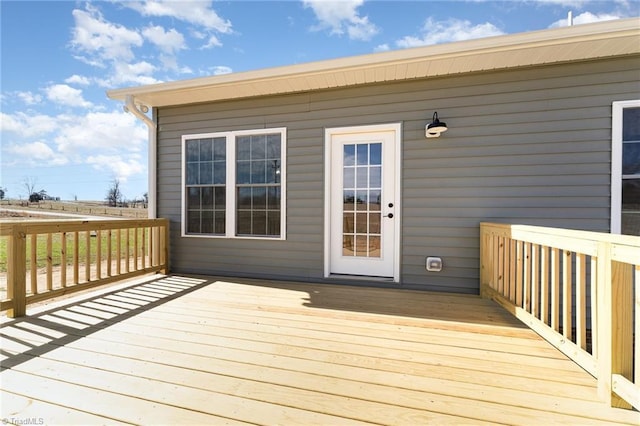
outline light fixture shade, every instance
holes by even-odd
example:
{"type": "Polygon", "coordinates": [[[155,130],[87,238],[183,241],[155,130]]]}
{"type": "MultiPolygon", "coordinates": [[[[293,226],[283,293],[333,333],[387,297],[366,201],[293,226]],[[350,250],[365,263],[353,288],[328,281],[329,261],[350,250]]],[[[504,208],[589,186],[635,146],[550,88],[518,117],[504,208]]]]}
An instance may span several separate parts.
{"type": "Polygon", "coordinates": [[[432,123],[428,125],[426,130],[428,134],[438,134],[444,132],[448,130],[446,123],[439,121],[438,117],[437,112],[434,112],[432,123]]]}

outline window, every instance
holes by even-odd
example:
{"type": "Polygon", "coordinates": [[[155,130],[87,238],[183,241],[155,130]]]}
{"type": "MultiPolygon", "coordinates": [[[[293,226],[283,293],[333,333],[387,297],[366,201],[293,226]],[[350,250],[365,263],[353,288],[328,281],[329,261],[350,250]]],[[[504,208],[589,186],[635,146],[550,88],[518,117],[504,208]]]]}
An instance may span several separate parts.
{"type": "Polygon", "coordinates": [[[183,209],[182,236],[190,236],[264,238],[284,239],[285,222],[285,192],[284,187],[285,165],[283,159],[286,135],[284,128],[191,135],[182,136],[183,209]]]}
{"type": "Polygon", "coordinates": [[[640,100],[632,101],[614,102],[612,114],[612,210],[612,232],[633,235],[640,235],[640,100]]]}

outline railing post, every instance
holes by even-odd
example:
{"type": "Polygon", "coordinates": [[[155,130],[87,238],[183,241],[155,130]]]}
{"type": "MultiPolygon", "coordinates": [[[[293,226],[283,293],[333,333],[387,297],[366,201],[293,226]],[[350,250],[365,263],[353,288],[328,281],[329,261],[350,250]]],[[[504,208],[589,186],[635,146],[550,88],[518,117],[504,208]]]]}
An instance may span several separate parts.
{"type": "Polygon", "coordinates": [[[9,237],[8,251],[7,280],[7,297],[12,300],[13,306],[7,313],[7,317],[14,318],[26,315],[26,234],[24,228],[19,225],[14,225],[12,234],[9,237]]]}
{"type": "Polygon", "coordinates": [[[598,393],[609,406],[621,408],[632,408],[631,405],[614,393],[612,387],[612,374],[618,374],[630,379],[633,366],[631,357],[632,333],[630,329],[632,322],[632,305],[628,303],[632,298],[632,274],[627,264],[611,261],[611,243],[601,242],[598,247],[596,294],[596,307],[598,318],[597,362],[598,368],[598,393]]]}
{"type": "Polygon", "coordinates": [[[487,289],[490,285],[490,279],[493,266],[490,254],[492,249],[491,242],[491,236],[487,230],[486,224],[480,223],[480,296],[483,298],[488,298],[489,296],[487,289]]]}

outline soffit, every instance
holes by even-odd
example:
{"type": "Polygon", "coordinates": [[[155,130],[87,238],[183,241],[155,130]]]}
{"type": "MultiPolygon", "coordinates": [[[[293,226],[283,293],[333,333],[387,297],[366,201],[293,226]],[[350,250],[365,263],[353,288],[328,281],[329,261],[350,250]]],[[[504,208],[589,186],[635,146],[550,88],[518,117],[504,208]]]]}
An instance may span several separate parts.
{"type": "Polygon", "coordinates": [[[452,43],[316,62],[194,79],[112,90],[106,93],[111,99],[124,100],[127,95],[132,95],[136,102],[154,107],[189,104],[241,98],[311,91],[377,83],[477,72],[597,59],[611,57],[640,54],[640,18],[620,20],[452,43]]]}

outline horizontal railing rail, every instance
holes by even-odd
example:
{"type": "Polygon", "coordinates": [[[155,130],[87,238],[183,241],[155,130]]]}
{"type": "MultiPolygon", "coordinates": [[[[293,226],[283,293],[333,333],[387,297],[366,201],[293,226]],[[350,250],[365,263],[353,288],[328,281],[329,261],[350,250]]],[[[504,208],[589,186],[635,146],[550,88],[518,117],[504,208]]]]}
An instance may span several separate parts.
{"type": "Polygon", "coordinates": [[[0,223],[0,253],[4,254],[0,260],[0,274],[4,273],[6,280],[6,293],[0,302],[0,311],[6,311],[9,317],[25,316],[27,304],[46,300],[66,294],[149,273],[168,273],[168,229],[169,223],[167,219],[134,219],[130,220],[62,221],[10,221],[0,223]]]}
{"type": "Polygon", "coordinates": [[[521,225],[480,223],[480,296],[495,300],[596,378],[600,395],[613,407],[640,409],[640,237],[521,225]]]}

